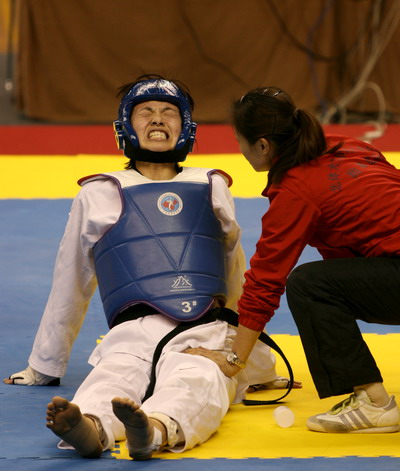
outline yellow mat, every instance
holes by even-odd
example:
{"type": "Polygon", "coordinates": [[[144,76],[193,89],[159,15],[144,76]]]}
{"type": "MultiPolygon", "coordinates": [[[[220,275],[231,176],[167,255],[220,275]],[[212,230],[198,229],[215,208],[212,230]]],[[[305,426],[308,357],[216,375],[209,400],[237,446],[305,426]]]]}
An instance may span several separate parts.
{"type": "MultiPolygon", "coordinates": [[[[78,179],[84,176],[97,173],[122,170],[127,161],[124,157],[112,155],[82,155],[73,156],[14,156],[0,155],[0,198],[73,198],[77,193],[79,189],[76,183],[78,179]]],[[[229,173],[233,179],[232,194],[236,197],[259,197],[266,184],[267,176],[265,172],[258,173],[253,170],[244,157],[238,154],[209,154],[205,155],[190,155],[185,162],[185,166],[213,168],[219,168],[229,173]]],[[[400,153],[389,152],[384,154],[389,161],[400,168],[400,153]]]]}
{"type": "MultiPolygon", "coordinates": [[[[156,456],[166,459],[196,458],[200,459],[221,458],[271,458],[292,457],[296,458],[358,456],[368,457],[383,456],[400,457],[400,434],[346,435],[321,434],[308,431],[305,426],[307,417],[328,409],[344,397],[319,400],[310,377],[299,338],[287,335],[273,336],[290,360],[297,379],[303,381],[304,389],[292,391],[284,403],[294,411],[296,418],[294,426],[284,430],[275,424],[272,415],[275,406],[264,406],[248,407],[241,405],[233,406],[224,420],[218,433],[200,447],[182,454],[162,453],[156,456]]],[[[73,198],[79,189],[75,182],[83,176],[95,173],[122,170],[127,159],[116,156],[97,156],[89,155],[67,156],[4,156],[0,157],[0,198],[73,198]]],[[[191,166],[221,168],[233,177],[232,195],[236,197],[258,197],[266,184],[266,173],[255,173],[241,155],[235,154],[189,156],[184,165],[191,166]]],[[[377,335],[364,334],[382,372],[387,390],[399,398],[400,379],[397,359],[400,334],[377,335]]],[[[130,459],[123,442],[112,452],[116,459],[130,459]]],[[[400,168],[400,153],[386,152],[385,156],[396,166],[400,168]]],[[[276,396],[276,392],[260,392],[250,396],[256,399],[269,399],[276,396]]],[[[278,360],[280,374],[286,374],[284,365],[278,360]]]]}
{"type": "MultiPolygon", "coordinates": [[[[320,400],[316,393],[309,373],[299,337],[287,335],[273,335],[272,337],[284,351],[291,363],[296,379],[303,381],[303,390],[293,390],[286,399],[285,405],[295,413],[295,424],[289,428],[281,428],[275,423],[272,414],[277,405],[248,407],[243,405],[234,405],[225,418],[219,431],[207,442],[199,447],[181,454],[175,454],[168,452],[159,453],[153,456],[164,459],[178,459],[189,458],[206,459],[219,458],[240,459],[257,457],[267,459],[287,457],[299,458],[356,456],[369,457],[385,456],[400,457],[400,433],[382,434],[326,434],[308,431],[305,425],[307,417],[326,410],[347,396],[342,396],[320,400]]],[[[397,360],[399,351],[400,334],[377,335],[373,334],[363,334],[382,372],[388,392],[400,398],[400,374],[397,360]]],[[[130,459],[123,441],[112,453],[116,459],[130,459]]],[[[248,395],[250,399],[270,399],[279,396],[276,390],[248,395]]],[[[278,358],[278,372],[285,375],[285,368],[282,361],[278,358]]]]}

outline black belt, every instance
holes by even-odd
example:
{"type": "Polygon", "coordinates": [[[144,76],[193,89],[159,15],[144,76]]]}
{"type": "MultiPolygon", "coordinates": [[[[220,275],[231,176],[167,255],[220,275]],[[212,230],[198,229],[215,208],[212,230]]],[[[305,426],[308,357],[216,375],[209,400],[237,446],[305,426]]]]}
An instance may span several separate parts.
{"type": "MultiPolygon", "coordinates": [[[[233,326],[238,326],[238,314],[231,310],[226,308],[216,308],[209,311],[201,318],[197,320],[188,322],[181,322],[159,342],[153,354],[152,367],[150,378],[150,382],[144,397],[143,402],[149,398],[153,394],[156,381],[156,366],[165,345],[178,334],[196,326],[212,322],[216,320],[222,320],[233,326]]],[[[279,402],[288,395],[293,387],[294,378],[292,369],[290,364],[283,352],[280,348],[265,332],[261,332],[259,336],[259,340],[269,346],[280,354],[288,370],[289,376],[289,380],[288,387],[285,393],[277,399],[265,401],[243,399],[243,405],[264,405],[275,404],[279,402]]]]}
{"type": "Polygon", "coordinates": [[[118,325],[127,321],[134,320],[150,315],[159,314],[159,312],[153,307],[143,303],[139,303],[131,306],[117,315],[112,327],[118,325]]]}

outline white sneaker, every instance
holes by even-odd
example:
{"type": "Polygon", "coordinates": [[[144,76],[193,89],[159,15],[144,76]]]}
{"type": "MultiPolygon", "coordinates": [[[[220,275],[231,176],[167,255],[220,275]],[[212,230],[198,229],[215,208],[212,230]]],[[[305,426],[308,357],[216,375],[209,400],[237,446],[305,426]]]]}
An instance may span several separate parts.
{"type": "Polygon", "coordinates": [[[372,404],[367,394],[364,390],[360,389],[343,401],[335,405],[330,411],[310,417],[307,422],[307,427],[312,431],[331,433],[385,433],[398,432],[400,416],[394,396],[391,396],[389,403],[383,407],[377,407],[372,404]]]}

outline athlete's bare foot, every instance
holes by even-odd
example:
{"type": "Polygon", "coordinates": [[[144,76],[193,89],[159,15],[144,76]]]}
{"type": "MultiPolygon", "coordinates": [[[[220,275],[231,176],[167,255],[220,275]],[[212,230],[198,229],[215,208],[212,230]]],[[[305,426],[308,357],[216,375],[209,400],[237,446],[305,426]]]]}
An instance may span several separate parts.
{"type": "Polygon", "coordinates": [[[150,418],[141,410],[137,404],[129,399],[117,397],[112,400],[113,410],[117,418],[124,424],[128,448],[130,456],[135,460],[149,460],[155,450],[155,446],[153,442],[155,427],[162,432],[161,444],[165,444],[167,439],[166,435],[166,431],[162,423],[154,419],[150,418]]]}
{"type": "Polygon", "coordinates": [[[46,421],[46,427],[53,431],[57,436],[76,449],[79,454],[83,457],[90,458],[98,458],[102,453],[102,446],[97,428],[94,422],[91,418],[84,416],[77,405],[69,402],[66,398],[55,396],[47,406],[46,421]]]}

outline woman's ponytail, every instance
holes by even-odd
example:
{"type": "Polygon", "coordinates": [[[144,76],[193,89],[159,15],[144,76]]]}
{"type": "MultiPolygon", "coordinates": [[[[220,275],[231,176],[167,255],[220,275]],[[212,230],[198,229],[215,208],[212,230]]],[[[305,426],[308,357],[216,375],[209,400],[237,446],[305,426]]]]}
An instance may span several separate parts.
{"type": "Polygon", "coordinates": [[[258,88],[249,92],[233,104],[233,125],[237,132],[245,138],[250,144],[254,144],[257,140],[263,137],[274,143],[276,160],[269,172],[268,184],[279,184],[286,172],[291,168],[301,165],[317,158],[326,151],[326,142],[323,130],[316,117],[307,111],[297,108],[288,94],[276,87],[258,88]]]}

